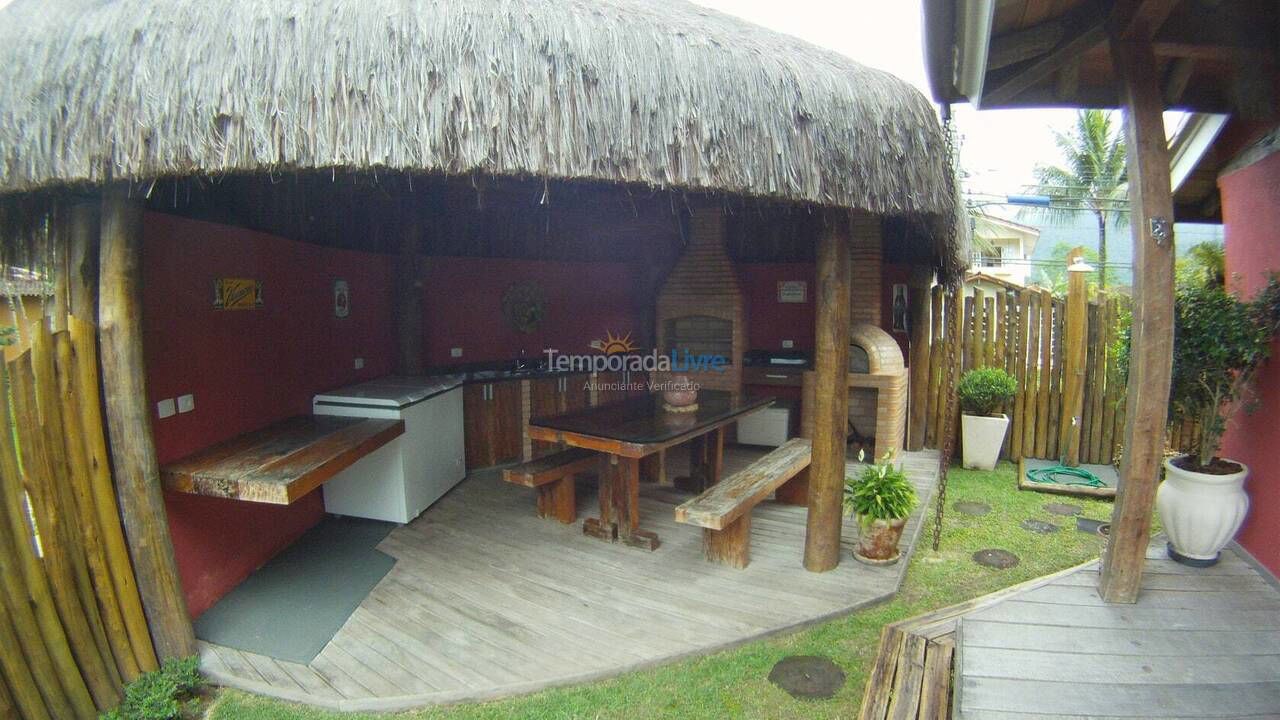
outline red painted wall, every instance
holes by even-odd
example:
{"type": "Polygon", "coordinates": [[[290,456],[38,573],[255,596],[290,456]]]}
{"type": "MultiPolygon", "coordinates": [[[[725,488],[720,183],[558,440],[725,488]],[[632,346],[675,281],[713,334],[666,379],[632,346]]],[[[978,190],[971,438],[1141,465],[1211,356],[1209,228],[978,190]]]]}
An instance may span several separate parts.
{"type": "MultiPolygon", "coordinates": [[[[387,256],[322,248],[244,229],[147,212],[144,219],[143,302],[148,389],[153,409],[158,400],[188,393],[195,395],[195,411],[152,421],[161,464],[234,436],[295,414],[310,413],[310,398],[315,392],[390,373],[396,348],[391,319],[395,269],[387,256]],[[213,284],[217,277],[242,277],[263,280],[265,305],[253,310],[217,311],[212,308],[213,284]],[[333,317],[332,281],[344,277],[351,286],[351,315],[344,319],[333,317]],[[354,357],[364,357],[364,370],[353,370],[354,357]]],[[[198,616],[249,574],[323,517],[321,493],[315,492],[287,507],[166,493],[166,504],[179,567],[191,615],[198,616]]]]}
{"type": "MultiPolygon", "coordinates": [[[[1272,358],[1257,376],[1258,407],[1253,413],[1239,412],[1229,424],[1222,448],[1223,455],[1247,464],[1251,471],[1247,488],[1251,497],[1250,512],[1238,541],[1274,573],[1280,574],[1280,458],[1276,451],[1280,444],[1280,339],[1272,346],[1272,358]]],[[[1269,272],[1280,270],[1280,153],[1274,153],[1263,160],[1219,179],[1224,221],[1226,256],[1229,286],[1246,298],[1252,297],[1265,283],[1269,272]]]]}
{"type": "Polygon", "coordinates": [[[782,341],[788,339],[794,342],[794,349],[812,352],[814,345],[815,304],[812,297],[816,287],[815,276],[815,265],[811,263],[739,263],[736,267],[743,295],[747,329],[747,350],[782,350],[782,341]],[[805,303],[779,303],[777,299],[777,284],[783,281],[803,281],[807,283],[807,294],[805,303]]]}
{"type": "Polygon", "coordinates": [[[514,359],[522,348],[531,359],[539,358],[544,348],[554,348],[563,353],[591,353],[590,342],[604,337],[606,332],[621,334],[632,333],[632,339],[642,346],[649,332],[643,327],[644,305],[653,303],[636,297],[636,278],[633,266],[622,263],[594,262],[575,263],[505,259],[438,257],[429,259],[424,285],[425,355],[428,366],[514,359]],[[546,296],[546,315],[541,328],[525,335],[511,328],[502,312],[502,297],[513,283],[531,283],[541,288],[546,296]],[[464,350],[460,358],[451,357],[450,349],[458,346],[464,350]]]}
{"type": "MultiPolygon", "coordinates": [[[[815,310],[813,295],[816,289],[815,265],[811,263],[738,263],[737,270],[744,297],[748,331],[748,349],[780,350],[782,339],[794,340],[794,349],[812,352],[814,346],[815,310]],[[777,282],[800,279],[808,283],[807,303],[777,303],[777,282]]],[[[895,283],[907,283],[911,273],[911,266],[886,263],[883,267],[881,298],[881,326],[898,340],[906,360],[908,355],[909,339],[908,333],[892,333],[892,290],[895,283]]]]}

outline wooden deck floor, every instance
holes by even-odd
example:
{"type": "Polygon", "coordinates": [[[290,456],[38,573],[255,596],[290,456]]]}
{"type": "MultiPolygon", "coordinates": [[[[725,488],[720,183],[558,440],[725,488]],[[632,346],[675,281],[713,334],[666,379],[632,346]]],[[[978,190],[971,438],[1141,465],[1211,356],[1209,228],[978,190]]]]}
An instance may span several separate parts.
{"type": "Polygon", "coordinates": [[[1139,602],[1135,605],[1106,605],[1097,596],[1098,566],[1094,564],[1018,593],[962,616],[956,637],[957,717],[966,720],[1117,718],[1280,718],[1280,592],[1237,554],[1227,550],[1218,566],[1194,570],[1166,559],[1163,542],[1150,549],[1139,602]]]}
{"type": "MultiPolygon", "coordinates": [[[[907,561],[879,569],[862,565],[847,555],[856,540],[856,525],[847,521],[844,534],[846,551],[837,570],[816,575],[801,568],[805,509],[764,502],[753,513],[751,563],[744,571],[707,563],[702,557],[700,528],[674,523],[673,506],[684,497],[668,489],[642,485],[641,525],[660,534],[662,546],[651,553],[582,536],[579,525],[566,526],[534,517],[532,491],[503,483],[498,472],[472,475],[415,521],[392,532],[379,547],[398,561],[311,665],[286,662],[201,642],[202,667],[215,683],[340,710],[389,710],[439,703],[495,698],[594,679],[715,650],[828,619],[886,599],[899,588],[907,561]]],[[[936,453],[907,453],[903,462],[923,501],[904,534],[903,546],[913,550],[936,482],[936,453]]],[[[726,448],[726,472],[745,465],[761,453],[726,448]]],[[[579,518],[593,513],[594,497],[579,497],[579,518]]]]}

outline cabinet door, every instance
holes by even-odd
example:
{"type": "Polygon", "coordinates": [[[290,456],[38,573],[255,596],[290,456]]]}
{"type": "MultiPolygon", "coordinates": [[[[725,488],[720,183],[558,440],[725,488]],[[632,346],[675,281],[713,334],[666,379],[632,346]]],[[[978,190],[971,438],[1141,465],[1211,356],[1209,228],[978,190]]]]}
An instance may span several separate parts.
{"type": "Polygon", "coordinates": [[[563,412],[569,412],[589,407],[590,403],[590,394],[589,385],[591,378],[590,374],[572,374],[564,377],[563,412]]]}
{"type": "MultiPolygon", "coordinates": [[[[559,415],[563,410],[563,402],[560,377],[553,377],[530,380],[530,419],[559,415]]],[[[533,458],[538,458],[555,451],[559,446],[555,443],[535,440],[531,442],[533,458]]]]}
{"type": "Polygon", "coordinates": [[[523,421],[521,409],[522,382],[516,380],[494,383],[491,386],[489,406],[493,417],[491,428],[492,458],[491,464],[499,464],[519,460],[522,454],[523,436],[523,421]]]}
{"type": "Polygon", "coordinates": [[[603,372],[597,374],[596,381],[598,385],[597,400],[597,405],[606,405],[626,398],[626,390],[620,386],[624,380],[624,375],[620,372],[603,372]]]}
{"type": "Polygon", "coordinates": [[[628,373],[628,388],[627,397],[640,397],[650,394],[647,386],[649,378],[648,373],[643,371],[633,371],[628,373]]]}
{"type": "Polygon", "coordinates": [[[463,389],[464,435],[465,463],[468,471],[493,465],[490,423],[492,416],[488,398],[489,384],[481,383],[467,384],[463,389]]]}

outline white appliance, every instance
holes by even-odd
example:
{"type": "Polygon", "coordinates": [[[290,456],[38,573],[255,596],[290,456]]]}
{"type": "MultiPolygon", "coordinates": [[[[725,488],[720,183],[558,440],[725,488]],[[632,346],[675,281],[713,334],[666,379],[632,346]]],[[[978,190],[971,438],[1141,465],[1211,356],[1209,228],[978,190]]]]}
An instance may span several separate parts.
{"type": "Polygon", "coordinates": [[[789,440],[790,411],[787,407],[777,405],[764,408],[740,419],[737,424],[737,441],[742,444],[770,446],[780,446],[789,440]]]}
{"type": "Polygon", "coordinates": [[[326,511],[334,514],[405,523],[416,517],[464,477],[463,406],[462,378],[458,376],[416,378],[391,376],[317,395],[313,399],[313,414],[384,419],[402,419],[406,425],[404,433],[327,481],[323,491],[326,511]]]}

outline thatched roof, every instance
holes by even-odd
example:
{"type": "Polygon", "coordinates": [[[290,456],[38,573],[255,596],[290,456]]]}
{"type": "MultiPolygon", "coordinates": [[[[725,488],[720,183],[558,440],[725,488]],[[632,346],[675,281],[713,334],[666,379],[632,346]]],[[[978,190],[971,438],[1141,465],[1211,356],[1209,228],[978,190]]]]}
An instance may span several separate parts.
{"type": "Polygon", "coordinates": [[[0,194],[118,179],[322,168],[441,173],[482,173],[641,183],[864,209],[878,214],[949,218],[954,210],[954,186],[935,109],[921,94],[897,78],[807,43],[677,0],[18,0],[0,12],[0,194]]]}

